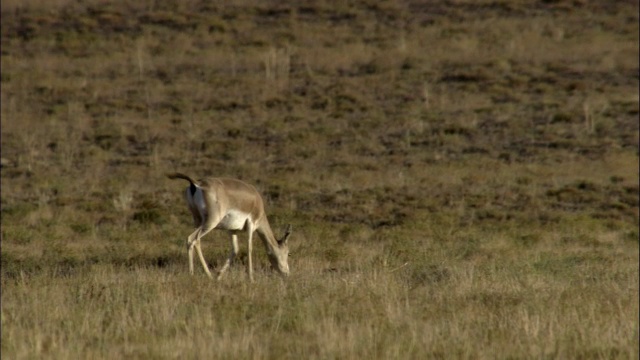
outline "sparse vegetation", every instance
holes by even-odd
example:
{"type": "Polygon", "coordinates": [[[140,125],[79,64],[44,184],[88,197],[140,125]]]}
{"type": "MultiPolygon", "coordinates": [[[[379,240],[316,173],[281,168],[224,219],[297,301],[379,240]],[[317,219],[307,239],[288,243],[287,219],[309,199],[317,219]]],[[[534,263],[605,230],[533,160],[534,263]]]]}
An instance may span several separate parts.
{"type": "MultiPolygon", "coordinates": [[[[638,2],[621,1],[362,1],[326,3],[167,1],[157,2],[3,0],[2,4],[1,101],[2,355],[8,358],[331,358],[348,359],[517,358],[636,359],[639,351],[638,32],[638,2]],[[272,225],[278,234],[285,223],[293,223],[291,277],[284,281],[270,272],[263,249],[256,248],[256,283],[248,284],[243,266],[235,265],[223,282],[212,282],[204,275],[189,277],[184,235],[192,225],[179,186],[162,175],[169,172],[238,177],[257,186],[264,196],[272,225]]],[[[204,239],[203,248],[208,264],[218,268],[228,252],[228,237],[213,232],[204,239]]]]}

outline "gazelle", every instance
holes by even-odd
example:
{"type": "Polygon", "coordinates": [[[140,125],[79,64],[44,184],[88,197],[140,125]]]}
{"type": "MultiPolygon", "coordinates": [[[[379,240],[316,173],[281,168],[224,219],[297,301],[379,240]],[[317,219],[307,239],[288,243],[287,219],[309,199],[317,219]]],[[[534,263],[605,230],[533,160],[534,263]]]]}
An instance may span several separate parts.
{"type": "Polygon", "coordinates": [[[203,236],[214,229],[228,230],[231,234],[232,249],[230,255],[218,273],[217,279],[220,280],[233,261],[239,251],[237,233],[244,230],[248,235],[248,256],[247,269],[250,281],[254,282],[252,260],[252,241],[254,231],[258,233],[266,249],[267,254],[273,269],[278,270],[281,275],[289,276],[288,255],[289,251],[287,242],[291,232],[291,225],[289,225],[282,239],[276,240],[265,213],[263,199],[254,187],[239,180],[227,178],[209,178],[197,181],[186,175],[179,173],[166,174],[169,179],[183,179],[189,181],[190,185],[185,189],[185,199],[192,214],[196,230],[188,236],[187,241],[190,274],[194,274],[193,254],[195,249],[205,272],[211,279],[212,276],[201,250],[200,241],[203,236]]]}

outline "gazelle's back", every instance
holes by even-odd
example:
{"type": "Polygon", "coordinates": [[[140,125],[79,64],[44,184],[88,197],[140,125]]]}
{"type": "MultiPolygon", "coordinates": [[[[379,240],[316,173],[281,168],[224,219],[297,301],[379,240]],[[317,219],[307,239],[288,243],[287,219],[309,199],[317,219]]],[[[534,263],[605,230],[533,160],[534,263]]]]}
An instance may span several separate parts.
{"type": "Polygon", "coordinates": [[[207,178],[200,181],[201,187],[207,194],[210,200],[214,203],[219,203],[224,210],[228,210],[232,209],[248,213],[253,221],[258,221],[264,210],[264,204],[260,195],[254,186],[237,179],[229,178],[207,178]]]}

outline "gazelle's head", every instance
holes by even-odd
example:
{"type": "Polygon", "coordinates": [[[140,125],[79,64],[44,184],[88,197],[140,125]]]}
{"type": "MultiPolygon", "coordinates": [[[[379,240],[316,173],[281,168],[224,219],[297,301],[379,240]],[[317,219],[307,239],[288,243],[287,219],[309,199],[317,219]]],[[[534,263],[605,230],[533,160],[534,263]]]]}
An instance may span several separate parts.
{"type": "Polygon", "coordinates": [[[278,271],[282,276],[288,276],[290,272],[288,263],[289,251],[288,243],[288,239],[291,234],[291,225],[288,225],[284,235],[281,239],[277,241],[277,249],[274,249],[273,254],[270,254],[269,259],[271,263],[273,269],[278,271]]]}

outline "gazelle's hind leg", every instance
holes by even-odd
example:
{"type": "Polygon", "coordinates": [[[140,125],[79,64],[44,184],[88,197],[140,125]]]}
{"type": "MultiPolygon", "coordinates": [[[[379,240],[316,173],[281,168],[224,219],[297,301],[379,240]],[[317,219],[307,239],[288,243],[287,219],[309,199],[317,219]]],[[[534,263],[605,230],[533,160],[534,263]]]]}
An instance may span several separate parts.
{"type": "MultiPolygon", "coordinates": [[[[214,278],[213,277],[204,258],[201,248],[200,243],[200,236],[195,243],[195,248],[199,257],[199,258],[204,270],[208,276],[210,278],[214,278]]],[[[190,265],[192,265],[192,253],[190,253],[190,261],[191,261],[190,265]]]]}
{"type": "Polygon", "coordinates": [[[222,217],[218,215],[217,216],[209,218],[209,221],[202,221],[200,226],[195,232],[190,235],[188,240],[189,252],[190,270],[193,275],[193,249],[195,248],[199,258],[202,266],[209,278],[213,278],[213,277],[204,258],[201,248],[201,244],[200,240],[203,237],[217,226],[222,217]]]}
{"type": "Polygon", "coordinates": [[[190,272],[193,276],[194,270],[193,260],[193,256],[194,248],[197,253],[202,266],[204,270],[210,278],[214,278],[213,277],[204,258],[201,248],[201,238],[213,229],[216,225],[206,230],[201,227],[195,231],[188,237],[187,244],[188,248],[190,272]]]}
{"type": "Polygon", "coordinates": [[[239,250],[238,242],[238,238],[236,234],[232,234],[231,236],[232,248],[231,253],[218,273],[217,280],[221,280],[223,276],[223,275],[228,269],[235,258],[239,250]]]}
{"type": "Polygon", "coordinates": [[[193,233],[188,236],[187,241],[187,246],[189,261],[189,266],[190,274],[193,275],[194,273],[194,266],[193,257],[194,247],[196,243],[196,239],[198,239],[198,233],[199,233],[201,229],[197,228],[193,233]]]}
{"type": "Polygon", "coordinates": [[[189,266],[190,274],[193,275],[194,273],[194,249],[198,254],[199,258],[204,270],[211,279],[212,277],[205,260],[200,246],[200,239],[207,232],[202,232],[202,228],[198,228],[188,237],[187,242],[188,253],[189,261],[189,266]]]}

